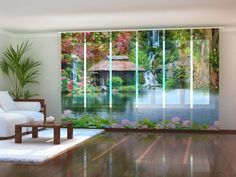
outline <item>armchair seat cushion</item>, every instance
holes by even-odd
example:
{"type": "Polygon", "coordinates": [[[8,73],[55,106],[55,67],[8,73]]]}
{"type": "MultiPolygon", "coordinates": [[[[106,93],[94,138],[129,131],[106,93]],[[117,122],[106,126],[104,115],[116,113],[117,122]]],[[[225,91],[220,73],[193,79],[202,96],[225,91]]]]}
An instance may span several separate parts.
{"type": "MultiPolygon", "coordinates": [[[[26,122],[26,116],[20,114],[10,113],[0,113],[0,126],[1,124],[0,133],[0,137],[9,137],[15,135],[15,125],[18,124],[26,122]]],[[[25,128],[21,131],[25,132],[26,130],[25,128]]]]}
{"type": "Polygon", "coordinates": [[[43,121],[44,119],[44,114],[43,114],[40,112],[33,111],[23,110],[15,110],[11,111],[8,111],[8,113],[12,113],[19,114],[26,116],[26,121],[34,120],[35,121],[43,121]]]}

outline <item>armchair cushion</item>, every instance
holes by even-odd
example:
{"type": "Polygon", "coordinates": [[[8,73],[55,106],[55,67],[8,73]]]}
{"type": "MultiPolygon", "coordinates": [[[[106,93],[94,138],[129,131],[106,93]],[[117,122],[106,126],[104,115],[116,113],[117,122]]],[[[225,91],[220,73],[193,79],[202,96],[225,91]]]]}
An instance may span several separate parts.
{"type": "Polygon", "coordinates": [[[0,91],[0,104],[1,108],[5,111],[8,111],[16,109],[15,103],[14,102],[12,98],[9,94],[8,91],[0,91]]]}
{"type": "Polygon", "coordinates": [[[15,102],[16,108],[16,110],[23,110],[27,111],[26,110],[39,112],[41,108],[40,102],[29,102],[25,101],[27,102],[15,102]]]}
{"type": "Polygon", "coordinates": [[[43,121],[44,119],[44,114],[43,114],[40,112],[33,111],[21,110],[14,110],[12,111],[8,111],[8,113],[13,113],[22,115],[26,116],[28,122],[29,121],[33,120],[36,121],[43,121]]]}
{"type": "MultiPolygon", "coordinates": [[[[7,137],[11,136],[15,134],[15,125],[18,124],[26,122],[26,116],[18,114],[8,113],[0,113],[0,126],[1,124],[0,133],[0,137],[7,137]]],[[[27,131],[25,130],[27,129],[23,129],[23,132],[27,131]]]]}

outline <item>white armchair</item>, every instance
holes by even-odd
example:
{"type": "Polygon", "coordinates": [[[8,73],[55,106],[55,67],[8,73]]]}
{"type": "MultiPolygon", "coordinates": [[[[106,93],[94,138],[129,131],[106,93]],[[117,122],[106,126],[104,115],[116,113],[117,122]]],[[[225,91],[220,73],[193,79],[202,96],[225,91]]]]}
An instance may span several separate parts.
{"type": "MultiPolygon", "coordinates": [[[[15,125],[21,123],[33,120],[36,121],[44,121],[46,116],[46,107],[43,99],[20,100],[13,100],[7,91],[0,91],[0,138],[2,139],[6,139],[6,137],[10,137],[14,136],[15,132],[15,125]]],[[[26,129],[22,131],[24,132],[32,130],[30,129],[26,129]]]]}

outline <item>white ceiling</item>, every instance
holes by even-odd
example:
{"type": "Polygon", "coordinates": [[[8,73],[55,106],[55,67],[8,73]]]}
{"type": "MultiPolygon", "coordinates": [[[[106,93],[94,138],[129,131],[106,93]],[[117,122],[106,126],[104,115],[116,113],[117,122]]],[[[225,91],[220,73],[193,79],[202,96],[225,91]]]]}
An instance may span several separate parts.
{"type": "Polygon", "coordinates": [[[236,27],[236,0],[153,0],[82,0],[4,0],[0,0],[0,29],[6,30],[11,32],[20,33],[49,32],[71,31],[84,30],[115,29],[143,28],[166,27],[182,27],[205,26],[225,26],[236,27]]]}

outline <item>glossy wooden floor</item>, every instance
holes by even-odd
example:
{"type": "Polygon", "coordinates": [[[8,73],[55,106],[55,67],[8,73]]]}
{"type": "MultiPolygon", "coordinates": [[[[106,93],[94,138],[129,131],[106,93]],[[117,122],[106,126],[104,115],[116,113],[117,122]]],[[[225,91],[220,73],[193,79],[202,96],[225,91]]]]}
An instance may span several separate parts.
{"type": "Polygon", "coordinates": [[[66,153],[41,165],[5,163],[0,163],[0,176],[3,177],[232,177],[236,176],[236,135],[207,135],[185,134],[135,133],[115,133],[107,132],[94,138],[66,153]]]}

